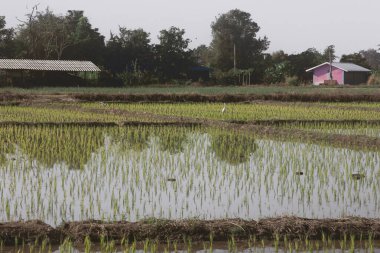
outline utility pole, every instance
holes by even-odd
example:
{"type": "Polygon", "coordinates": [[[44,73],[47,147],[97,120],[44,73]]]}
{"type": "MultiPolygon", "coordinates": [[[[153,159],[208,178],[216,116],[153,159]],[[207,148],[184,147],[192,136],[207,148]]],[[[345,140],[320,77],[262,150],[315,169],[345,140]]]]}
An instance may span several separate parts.
{"type": "Polygon", "coordinates": [[[332,63],[331,48],[329,51],[329,66],[330,64],[329,68],[330,80],[333,80],[332,69],[332,63]]]}
{"type": "Polygon", "coordinates": [[[232,46],[234,46],[233,50],[234,62],[234,72],[236,72],[236,45],[234,41],[234,45],[232,46]]]}

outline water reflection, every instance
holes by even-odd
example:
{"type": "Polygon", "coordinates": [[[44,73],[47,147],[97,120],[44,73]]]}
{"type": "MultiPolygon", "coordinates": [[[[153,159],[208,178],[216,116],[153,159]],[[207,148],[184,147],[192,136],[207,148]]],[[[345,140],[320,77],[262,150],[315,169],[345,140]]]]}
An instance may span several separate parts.
{"type": "MultiPolygon", "coordinates": [[[[29,127],[15,126],[15,127],[0,128],[0,164],[4,164],[6,160],[6,154],[14,154],[18,148],[20,152],[27,156],[29,161],[36,161],[41,165],[45,167],[52,167],[56,164],[63,163],[67,164],[71,169],[83,169],[84,166],[95,152],[105,145],[105,138],[109,137],[113,144],[119,145],[120,149],[124,151],[132,150],[137,151],[142,151],[148,148],[152,139],[156,139],[161,151],[166,151],[172,154],[181,153],[188,143],[191,133],[197,132],[201,129],[194,129],[174,127],[167,127],[163,128],[151,127],[122,128],[80,127],[71,126],[61,127],[29,127]]],[[[247,162],[251,153],[253,153],[256,148],[253,137],[244,134],[223,132],[216,132],[211,136],[212,142],[211,147],[219,159],[226,161],[232,164],[237,164],[247,162]]]]}
{"type": "Polygon", "coordinates": [[[237,217],[246,219],[290,215],[318,218],[350,216],[378,217],[380,213],[380,188],[380,157],[378,152],[365,152],[308,144],[255,139],[251,136],[214,129],[163,127],[115,127],[101,128],[71,127],[0,127],[1,144],[0,185],[0,217],[1,221],[40,219],[55,226],[65,221],[95,219],[108,220],[138,220],[148,217],[175,219],[190,218],[212,219],[237,217]],[[352,176],[355,172],[366,176],[356,181],[352,176]]]}
{"type": "Polygon", "coordinates": [[[215,153],[217,157],[221,160],[226,161],[231,164],[237,164],[247,162],[252,154],[256,151],[257,146],[253,137],[245,134],[241,134],[234,132],[230,133],[220,132],[216,132],[211,135],[211,147],[215,153]]]}

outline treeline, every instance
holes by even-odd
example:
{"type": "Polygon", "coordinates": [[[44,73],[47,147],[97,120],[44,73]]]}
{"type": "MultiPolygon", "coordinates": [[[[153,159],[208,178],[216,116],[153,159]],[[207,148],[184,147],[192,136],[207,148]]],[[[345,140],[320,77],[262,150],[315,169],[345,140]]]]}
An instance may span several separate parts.
{"type": "MultiPolygon", "coordinates": [[[[159,83],[178,83],[203,82],[225,84],[287,83],[296,85],[311,82],[311,77],[305,70],[322,62],[329,61],[331,57],[335,58],[334,45],[328,46],[324,52],[319,52],[312,48],[298,54],[287,54],[282,51],[275,52],[271,54],[265,53],[270,43],[267,37],[258,37],[259,25],[253,21],[249,13],[236,9],[220,15],[216,19],[211,25],[212,41],[209,45],[201,45],[194,49],[189,48],[190,39],[186,38],[185,30],[174,26],[160,31],[157,44],[151,43],[150,34],[142,29],[129,29],[125,27],[119,27],[119,31],[111,34],[108,40],[95,28],[91,24],[82,11],[69,10],[65,15],[58,15],[47,9],[40,12],[35,6],[15,28],[6,28],[6,22],[5,17],[0,17],[0,58],[48,59],[67,60],[89,60],[100,66],[103,71],[100,78],[102,82],[109,84],[128,85],[139,85],[159,83]]],[[[340,60],[356,63],[362,66],[376,70],[380,69],[380,52],[374,48],[344,56],[340,60]]]]}

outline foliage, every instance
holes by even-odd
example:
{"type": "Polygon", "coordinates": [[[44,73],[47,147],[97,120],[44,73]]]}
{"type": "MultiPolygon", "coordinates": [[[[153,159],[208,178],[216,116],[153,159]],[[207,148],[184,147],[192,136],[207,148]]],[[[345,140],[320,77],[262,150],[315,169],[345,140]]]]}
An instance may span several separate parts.
{"type": "Polygon", "coordinates": [[[322,59],[326,62],[331,62],[329,61],[333,62],[337,57],[335,53],[335,47],[334,45],[331,45],[327,46],[322,55],[322,59]]]}
{"type": "Polygon", "coordinates": [[[265,71],[264,81],[267,83],[281,83],[285,82],[286,77],[295,77],[299,80],[296,82],[308,83],[312,78],[312,74],[305,71],[309,68],[315,66],[323,62],[323,56],[314,48],[310,48],[298,54],[293,54],[289,55],[281,50],[273,53],[267,57],[267,67],[265,71]]]}
{"type": "MultiPolygon", "coordinates": [[[[193,50],[189,49],[190,39],[185,37],[185,30],[173,26],[168,29],[160,31],[158,44],[152,44],[150,34],[142,29],[131,29],[121,26],[117,34],[111,33],[110,39],[105,44],[105,38],[98,29],[93,27],[83,11],[70,10],[64,15],[57,15],[48,9],[39,11],[36,4],[20,23],[17,28],[6,28],[5,17],[0,16],[0,58],[22,58],[76,60],[90,60],[102,68],[107,74],[102,85],[143,85],[155,83],[185,83],[191,79],[197,79],[192,77],[192,68],[202,66],[212,67],[213,72],[212,83],[233,85],[266,83],[281,83],[286,82],[286,77],[294,83],[308,83],[311,79],[311,73],[306,73],[306,69],[327,61],[336,59],[335,45],[328,45],[321,54],[314,48],[310,48],[303,52],[296,54],[288,54],[282,50],[268,54],[263,53],[268,49],[269,41],[267,37],[258,37],[260,27],[252,18],[250,13],[235,9],[219,15],[211,25],[213,39],[210,45],[201,45],[193,50]]],[[[341,61],[348,61],[377,71],[380,67],[380,52],[374,48],[342,56],[341,61]]]]}
{"type": "Polygon", "coordinates": [[[378,71],[374,71],[370,76],[367,83],[371,85],[379,85],[380,83],[380,72],[378,71]]]}
{"type": "Polygon", "coordinates": [[[255,71],[252,69],[243,70],[239,69],[235,70],[231,69],[230,71],[224,72],[217,70],[212,73],[212,77],[215,83],[225,85],[248,85],[253,83],[255,79],[255,71]]]}
{"type": "Polygon", "coordinates": [[[371,67],[369,63],[368,63],[366,59],[362,54],[358,53],[354,53],[352,54],[342,55],[340,62],[344,62],[353,63],[363,67],[366,68],[370,69],[371,67]]]}
{"type": "Polygon", "coordinates": [[[198,65],[203,66],[210,66],[210,48],[203,44],[193,50],[193,56],[195,59],[195,61],[198,65]]]}
{"type": "Polygon", "coordinates": [[[65,18],[68,24],[68,28],[70,35],[72,39],[72,45],[68,46],[63,54],[62,59],[89,60],[94,62],[95,64],[102,65],[104,64],[104,55],[105,47],[104,36],[100,34],[98,28],[93,28],[88,19],[84,14],[83,11],[78,11],[72,10],[68,12],[65,18]]]}
{"type": "Polygon", "coordinates": [[[149,71],[153,68],[151,60],[153,57],[152,47],[150,44],[150,34],[146,32],[142,29],[130,30],[124,27],[119,27],[119,34],[115,35],[111,33],[111,37],[106,46],[106,54],[105,58],[106,62],[106,67],[113,73],[130,72],[134,72],[138,71],[140,72],[149,71]]]}
{"type": "Polygon", "coordinates": [[[380,54],[379,50],[373,49],[369,49],[367,50],[361,50],[359,53],[365,58],[369,65],[371,69],[378,70],[380,70],[380,54]]]}
{"type": "Polygon", "coordinates": [[[314,66],[321,64],[323,61],[323,56],[314,48],[310,48],[305,51],[300,53],[301,54],[295,54],[291,55],[288,57],[289,65],[289,70],[288,75],[291,76],[296,76],[299,80],[301,82],[305,83],[310,82],[311,79],[312,81],[312,73],[307,73],[306,70],[314,66]]]}
{"type": "Polygon", "coordinates": [[[136,71],[127,72],[123,72],[116,75],[122,82],[124,86],[128,87],[133,86],[139,86],[149,84],[154,84],[159,82],[158,79],[153,76],[150,72],[138,70],[134,70],[136,71]]]}
{"type": "Polygon", "coordinates": [[[296,86],[300,84],[299,80],[297,76],[286,76],[285,81],[285,83],[289,85],[296,86]]]}
{"type": "Polygon", "coordinates": [[[20,24],[15,41],[18,45],[17,57],[37,59],[60,59],[83,60],[91,60],[98,64],[101,63],[102,54],[104,47],[104,37],[100,35],[97,29],[93,29],[87,18],[83,15],[83,11],[68,11],[67,16],[56,15],[48,9],[44,11],[37,11],[37,6],[34,6],[32,12],[26,15],[26,20],[20,24]]]}
{"type": "Polygon", "coordinates": [[[236,69],[244,69],[255,68],[262,56],[263,51],[267,50],[269,43],[268,39],[265,37],[261,38],[257,38],[257,33],[259,32],[260,28],[257,23],[252,20],[250,14],[237,9],[235,9],[219,16],[211,25],[213,38],[211,44],[212,66],[222,71],[227,71],[234,68],[234,58],[236,59],[236,69]],[[234,57],[234,51],[236,52],[236,57],[234,57]]]}
{"type": "Polygon", "coordinates": [[[184,38],[185,31],[186,30],[171,26],[168,30],[161,30],[158,38],[160,43],[154,47],[155,56],[157,71],[157,73],[161,81],[167,81],[173,79],[180,79],[185,78],[189,67],[194,64],[194,60],[192,57],[192,51],[188,47],[191,39],[184,38]]]}
{"type": "Polygon", "coordinates": [[[5,18],[4,16],[0,16],[0,58],[4,58],[11,57],[14,52],[14,46],[12,43],[12,42],[14,35],[14,29],[10,28],[10,29],[5,28],[6,24],[5,18]]]}
{"type": "Polygon", "coordinates": [[[264,80],[266,83],[274,84],[278,83],[282,83],[285,81],[286,73],[287,75],[288,63],[286,62],[281,62],[283,63],[278,63],[271,67],[267,69],[266,69],[265,73],[264,80]]]}

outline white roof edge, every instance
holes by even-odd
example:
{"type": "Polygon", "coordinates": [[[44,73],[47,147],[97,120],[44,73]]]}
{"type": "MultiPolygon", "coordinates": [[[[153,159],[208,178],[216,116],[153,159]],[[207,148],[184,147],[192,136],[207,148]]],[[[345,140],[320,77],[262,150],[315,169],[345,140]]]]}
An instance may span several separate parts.
{"type": "Polygon", "coordinates": [[[323,63],[318,65],[314,67],[307,69],[306,72],[308,72],[317,68],[326,64],[329,64],[329,62],[325,62],[323,63]]]}
{"type": "MultiPolygon", "coordinates": [[[[340,69],[346,72],[349,72],[350,70],[344,68],[340,66],[339,67],[340,62],[336,63],[334,61],[331,65],[336,68],[340,69]]],[[[314,67],[307,69],[306,72],[309,72],[315,69],[327,64],[330,65],[330,63],[329,62],[325,62],[323,63],[318,65],[314,67]]],[[[353,63],[341,63],[344,64],[350,64],[355,65],[363,69],[364,70],[359,70],[359,72],[368,72],[372,71],[361,66],[357,65],[353,63]]],[[[356,71],[358,71],[357,69],[356,71]]]]}

